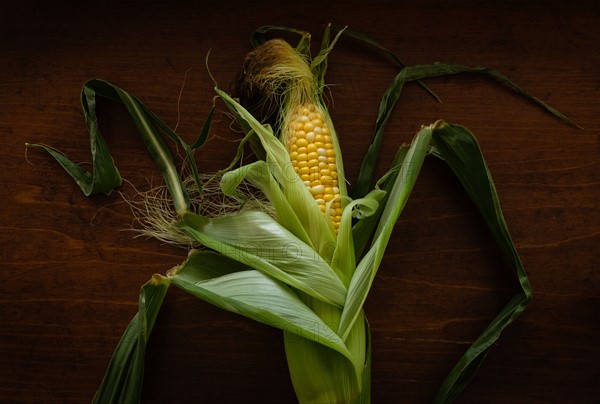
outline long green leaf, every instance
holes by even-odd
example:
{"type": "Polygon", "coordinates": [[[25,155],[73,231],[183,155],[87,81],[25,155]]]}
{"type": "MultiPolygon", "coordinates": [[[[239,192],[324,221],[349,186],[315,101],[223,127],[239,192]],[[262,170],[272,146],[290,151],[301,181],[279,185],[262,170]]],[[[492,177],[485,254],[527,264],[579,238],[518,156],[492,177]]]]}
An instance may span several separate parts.
{"type": "Polygon", "coordinates": [[[121,177],[103,137],[101,136],[95,111],[96,105],[96,92],[85,85],[82,90],[81,99],[82,105],[85,115],[85,120],[89,135],[92,158],[92,173],[69,159],[63,154],[57,150],[49,146],[41,144],[26,144],[27,147],[38,147],[43,149],[51,155],[75,181],[85,195],[87,196],[98,193],[103,193],[108,194],[115,188],[119,187],[122,182],[121,177]]]}
{"type": "MultiPolygon", "coordinates": [[[[126,106],[151,156],[164,178],[178,213],[187,211],[188,197],[174,164],[171,154],[161,137],[157,128],[162,130],[181,145],[186,145],[184,141],[153,114],[151,110],[134,97],[113,84],[100,80],[90,80],[83,86],[81,98],[89,135],[92,157],[92,173],[89,172],[50,146],[38,144],[27,144],[28,147],[40,147],[50,153],[65,170],[77,183],[86,196],[100,192],[109,193],[115,188],[121,185],[121,178],[117,168],[98,127],[96,112],[96,105],[98,96],[122,103],[126,106]]],[[[187,146],[188,156],[192,154],[187,146]]]]}
{"type": "Polygon", "coordinates": [[[311,60],[311,68],[317,84],[320,97],[322,97],[321,93],[325,87],[325,77],[328,66],[328,55],[333,49],[336,43],[343,32],[342,30],[336,34],[332,40],[330,40],[330,25],[327,25],[323,36],[320,52],[311,60]]]}
{"type": "Polygon", "coordinates": [[[514,82],[509,78],[497,70],[492,68],[479,66],[471,67],[459,64],[435,63],[434,64],[406,67],[407,71],[407,80],[410,81],[418,80],[429,77],[442,76],[464,73],[472,73],[481,74],[495,80],[501,84],[532,102],[539,107],[545,110],[552,115],[574,126],[579,127],[576,123],[567,117],[559,111],[545,102],[529,93],[523,88],[514,82]]]}
{"type": "Polygon", "coordinates": [[[144,113],[144,108],[131,96],[122,90],[117,88],[116,90],[124,104],[128,109],[141,136],[154,162],[162,173],[176,210],[178,214],[182,214],[187,210],[189,202],[187,193],[182,183],[170,152],[166,145],[152,124],[152,118],[148,119],[148,115],[144,113]]]}
{"type": "MultiPolygon", "coordinates": [[[[364,34],[358,32],[347,27],[341,27],[336,25],[332,25],[332,30],[342,32],[346,35],[355,39],[363,42],[380,50],[389,55],[398,66],[402,68],[406,66],[402,59],[394,53],[383,46],[374,39],[364,34]]],[[[430,89],[421,81],[418,80],[419,85],[439,102],[440,102],[440,98],[430,89]]]]}
{"type": "Polygon", "coordinates": [[[386,124],[400,95],[405,82],[416,81],[427,78],[465,73],[472,73],[481,74],[493,79],[542,108],[554,116],[572,125],[577,126],[574,122],[554,108],[531,94],[495,69],[484,67],[473,67],[457,64],[436,63],[432,64],[404,67],[394,78],[382,97],[376,121],[373,139],[363,159],[357,180],[352,191],[353,198],[363,197],[371,188],[371,184],[378,160],[380,148],[386,124]]]}
{"type": "Polygon", "coordinates": [[[215,105],[213,105],[207,116],[203,125],[200,133],[196,140],[191,147],[192,150],[199,148],[204,145],[204,144],[208,138],[210,131],[214,115],[214,112],[216,108],[215,105]]]}
{"type": "Polygon", "coordinates": [[[380,103],[379,110],[375,125],[374,137],[364,157],[359,174],[352,192],[352,197],[357,198],[364,196],[370,189],[373,176],[375,171],[385,127],[396,103],[399,97],[406,79],[407,70],[403,69],[400,73],[396,75],[390,86],[386,90],[380,103]]]}
{"type": "Polygon", "coordinates": [[[102,382],[94,398],[92,403],[136,403],[140,401],[144,367],[146,346],[170,283],[168,279],[156,274],[140,289],[138,312],[133,318],[120,340],[115,350],[102,382]]]}
{"type": "Polygon", "coordinates": [[[391,191],[406,155],[408,150],[408,146],[404,145],[399,148],[396,154],[390,168],[387,173],[382,176],[378,181],[375,188],[383,190],[384,194],[379,202],[379,206],[374,214],[363,218],[355,223],[352,230],[355,253],[357,258],[362,256],[365,249],[372,236],[374,231],[378,224],[391,191]]]}
{"type": "Polygon", "coordinates": [[[494,342],[498,340],[503,330],[511,323],[526,309],[532,298],[531,286],[516,249],[513,243],[506,223],[504,219],[492,177],[474,135],[464,127],[444,123],[436,126],[433,132],[433,141],[439,154],[447,163],[459,179],[467,192],[480,211],[486,223],[509,263],[513,268],[521,289],[507,304],[460,359],[441,386],[434,401],[440,403],[452,401],[468,384],[494,342]]]}
{"type": "MultiPolygon", "coordinates": [[[[199,174],[193,152],[194,149],[200,147],[205,141],[210,129],[210,124],[212,120],[212,110],[210,111],[201,133],[197,139],[195,145],[191,146],[178,135],[167,125],[151,110],[135,97],[131,96],[121,97],[131,113],[132,107],[141,109],[144,114],[139,120],[135,120],[135,122],[142,122],[148,118],[154,125],[154,132],[157,128],[177,144],[182,147],[185,153],[190,170],[196,184],[197,189],[202,190],[199,174]]],[[[179,186],[179,177],[174,173],[169,176],[169,181],[178,181],[171,185],[166,181],[167,186],[172,188],[179,186]]],[[[150,152],[155,163],[161,168],[159,163],[163,159],[157,159],[154,153],[150,152]]],[[[158,133],[151,133],[149,137],[154,138],[161,139],[158,133]]],[[[163,152],[169,151],[163,143],[162,148],[163,152]]],[[[165,172],[163,168],[160,172],[165,172]]],[[[146,136],[141,137],[145,140],[146,136]]],[[[175,191],[169,191],[172,193],[175,191]]]]}
{"type": "Polygon", "coordinates": [[[354,323],[360,316],[365,301],[382,259],[393,229],[407,201],[418,176],[429,147],[433,125],[421,129],[415,137],[408,150],[390,193],[375,233],[374,240],[369,250],[359,263],[348,287],[348,294],[340,322],[338,333],[345,341],[354,323]]]}
{"type": "Polygon", "coordinates": [[[371,380],[363,380],[367,347],[365,346],[364,327],[362,327],[363,335],[361,346],[357,347],[361,354],[361,362],[358,366],[335,351],[308,339],[299,337],[288,332],[284,332],[284,343],[289,372],[298,401],[304,404],[339,403],[355,403],[357,398],[360,394],[361,387],[367,385],[367,391],[371,380]]]}
{"type": "Polygon", "coordinates": [[[301,291],[320,300],[339,307],[343,305],[346,298],[346,289],[331,267],[311,247],[304,243],[267,214],[259,211],[243,211],[238,214],[216,218],[210,218],[190,213],[184,215],[180,228],[206,247],[212,249],[250,266],[301,291]]]}
{"type": "Polygon", "coordinates": [[[307,339],[337,352],[350,360],[350,354],[342,341],[328,325],[303,303],[301,299],[285,284],[247,266],[242,270],[244,266],[232,259],[217,253],[206,251],[197,251],[190,254],[187,261],[170,277],[173,284],[191,294],[216,306],[293,334],[300,339],[307,339]]]}

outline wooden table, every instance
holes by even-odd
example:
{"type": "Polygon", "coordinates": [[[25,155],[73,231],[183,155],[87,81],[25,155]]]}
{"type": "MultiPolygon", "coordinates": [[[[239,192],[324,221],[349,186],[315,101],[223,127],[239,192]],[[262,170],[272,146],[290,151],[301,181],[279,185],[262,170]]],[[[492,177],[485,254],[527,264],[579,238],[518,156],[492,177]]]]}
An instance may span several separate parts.
{"type": "MultiPolygon", "coordinates": [[[[85,197],[49,156],[37,150],[25,151],[24,142],[41,142],[55,146],[76,161],[91,161],[78,93],[86,79],[102,77],[139,97],[190,143],[198,135],[215,93],[204,59],[221,87],[228,88],[249,48],[249,34],[260,25],[274,24],[307,29],[318,44],[326,22],[345,24],[375,38],[412,65],[439,61],[495,67],[583,126],[581,130],[559,121],[499,85],[480,76],[463,75],[426,81],[444,102],[438,103],[417,85],[407,85],[390,122],[377,175],[384,173],[398,145],[409,141],[420,126],[440,118],[467,126],[477,135],[492,172],[511,233],[532,283],[535,299],[527,311],[508,328],[458,402],[469,403],[593,403],[600,398],[600,262],[598,249],[600,241],[600,10],[596,2],[495,2],[459,1],[451,7],[432,2],[347,2],[344,6],[310,1],[291,7],[282,2],[263,1],[261,6],[225,0],[201,4],[154,2],[3,2],[0,6],[0,191],[1,197],[0,402],[78,403],[91,401],[116,344],[137,308],[138,288],[154,273],[162,273],[184,260],[186,250],[134,237],[132,213],[119,195],[85,197]]],[[[366,305],[373,336],[373,403],[429,402],[452,365],[518,288],[471,202],[442,163],[428,160],[394,234],[366,305]]],[[[143,402],[294,403],[279,331],[220,310],[171,288],[149,343],[143,402]]],[[[380,53],[347,38],[341,40],[331,56],[327,80],[331,85],[332,115],[340,135],[348,180],[355,179],[372,133],[380,98],[398,69],[380,53]]],[[[161,182],[124,108],[105,101],[99,105],[100,124],[126,183],[121,190],[127,196],[161,182]]],[[[202,171],[222,169],[233,155],[239,135],[230,129],[230,119],[220,106],[209,142],[197,155],[202,171]]]]}

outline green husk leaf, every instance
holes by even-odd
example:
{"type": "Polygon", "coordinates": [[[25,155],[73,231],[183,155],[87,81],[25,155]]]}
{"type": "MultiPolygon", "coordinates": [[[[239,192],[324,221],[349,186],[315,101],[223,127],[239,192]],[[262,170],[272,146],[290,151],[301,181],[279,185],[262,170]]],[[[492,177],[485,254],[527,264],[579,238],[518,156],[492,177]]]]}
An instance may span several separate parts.
{"type": "Polygon", "coordinates": [[[256,161],[256,162],[243,166],[235,170],[230,171],[223,175],[221,182],[221,188],[225,195],[232,195],[241,182],[241,181],[246,180],[254,186],[264,193],[275,209],[276,215],[276,219],[280,224],[305,243],[312,247],[312,243],[306,231],[302,225],[295,212],[285,197],[279,185],[269,170],[268,164],[264,161],[256,161]]]}
{"type": "Polygon", "coordinates": [[[208,138],[210,131],[216,107],[214,103],[205,121],[198,137],[191,147],[192,150],[199,148],[204,145],[204,144],[208,138]]]}
{"type": "MultiPolygon", "coordinates": [[[[222,90],[215,88],[215,90],[248,133],[252,132],[256,134],[260,140],[266,153],[266,161],[273,176],[280,185],[286,198],[302,224],[319,255],[329,262],[335,246],[335,237],[332,229],[326,221],[318,207],[317,203],[299,177],[293,169],[288,152],[285,147],[274,134],[270,126],[261,125],[251,113],[222,90]]],[[[342,192],[342,184],[340,184],[340,192],[342,192]]]]}
{"type": "MultiPolygon", "coordinates": [[[[371,356],[370,331],[368,323],[362,312],[362,320],[356,322],[346,342],[348,348],[352,356],[351,362],[346,360],[335,352],[311,341],[299,338],[289,333],[284,333],[284,340],[290,375],[298,398],[301,403],[313,403],[317,404],[326,403],[370,403],[371,385],[371,356]]],[[[326,308],[318,305],[312,309],[329,325],[335,324],[326,308]]]]}
{"type": "Polygon", "coordinates": [[[341,339],[310,309],[302,301],[286,284],[223,255],[208,251],[193,251],[184,263],[169,276],[174,285],[197,297],[225,310],[239,314],[254,320],[283,330],[294,335],[298,339],[307,339],[336,352],[345,360],[350,358],[350,354],[341,339]]]}
{"type": "Polygon", "coordinates": [[[556,109],[538,98],[530,94],[523,88],[501,73],[497,70],[492,68],[479,66],[471,67],[459,64],[435,63],[434,64],[406,67],[407,71],[407,81],[413,81],[428,77],[443,76],[464,73],[475,73],[484,75],[495,80],[506,87],[527,99],[557,118],[577,127],[581,128],[573,121],[556,109]]]}
{"type": "Polygon", "coordinates": [[[477,73],[491,78],[529,100],[554,116],[572,125],[577,126],[574,122],[554,108],[526,91],[497,70],[485,67],[471,67],[458,64],[435,63],[426,65],[409,66],[402,69],[395,77],[383,96],[376,121],[373,139],[364,157],[358,177],[352,192],[353,198],[361,197],[367,193],[371,186],[372,179],[375,171],[385,127],[395,104],[399,97],[405,82],[410,81],[418,81],[425,78],[463,73],[477,73]]]}
{"type": "Polygon", "coordinates": [[[330,266],[309,246],[296,237],[267,214],[259,211],[243,211],[237,214],[216,218],[210,218],[190,213],[185,214],[179,227],[191,237],[203,245],[250,266],[315,298],[339,307],[343,305],[346,297],[346,289],[330,266]]]}
{"type": "Polygon", "coordinates": [[[85,120],[89,135],[92,158],[92,173],[72,161],[59,151],[49,146],[40,144],[26,144],[27,147],[38,147],[48,152],[63,168],[75,181],[85,195],[87,196],[98,193],[110,194],[114,188],[120,187],[122,181],[121,177],[103,137],[101,136],[95,111],[96,103],[96,93],[85,85],[82,90],[81,99],[82,105],[85,115],[85,120]]]}
{"type": "MultiPolygon", "coordinates": [[[[396,54],[384,47],[374,39],[366,35],[353,30],[347,27],[341,27],[333,24],[332,29],[335,31],[342,32],[346,35],[353,38],[363,42],[380,50],[384,52],[389,55],[398,66],[402,68],[406,66],[406,64],[396,54]]],[[[418,84],[439,102],[441,102],[440,98],[429,88],[421,81],[417,80],[418,84]]]]}
{"type": "Polygon", "coordinates": [[[359,220],[363,220],[375,214],[379,210],[380,202],[385,196],[385,191],[375,189],[363,198],[349,202],[343,211],[338,233],[336,248],[333,255],[332,266],[340,276],[343,283],[347,286],[354,273],[356,266],[356,254],[354,248],[352,219],[355,218],[359,220]]]}
{"type": "MultiPolygon", "coordinates": [[[[126,93],[119,89],[116,89],[133,118],[137,128],[153,160],[163,175],[164,180],[176,210],[179,215],[188,210],[189,201],[187,193],[183,185],[176,168],[171,154],[166,145],[154,127],[148,120],[148,115],[144,114],[143,107],[134,99],[126,93]]],[[[150,120],[155,121],[151,115],[150,120]]]]}
{"type": "Polygon", "coordinates": [[[357,398],[354,404],[371,404],[371,375],[372,353],[371,338],[370,327],[368,322],[365,317],[365,350],[366,348],[365,357],[365,362],[364,366],[362,370],[362,374],[361,378],[362,382],[361,394],[357,398]]]}
{"type": "Polygon", "coordinates": [[[336,352],[310,340],[301,338],[285,331],[284,336],[284,345],[290,376],[298,402],[303,404],[342,403],[351,402],[350,398],[355,395],[358,387],[354,369],[351,362],[336,352]]]}
{"type": "Polygon", "coordinates": [[[532,298],[531,286],[511,237],[502,213],[497,193],[491,175],[475,137],[469,130],[463,127],[445,123],[436,126],[433,132],[433,141],[438,153],[447,163],[459,179],[467,192],[480,211],[486,223],[508,262],[513,268],[521,289],[507,304],[470,347],[449,374],[441,386],[435,398],[436,403],[450,402],[463,390],[470,381],[494,342],[498,340],[503,330],[525,310],[532,298]]]}
{"type": "Polygon", "coordinates": [[[396,178],[408,151],[408,146],[404,145],[399,148],[396,154],[389,170],[378,181],[376,185],[376,189],[381,189],[384,193],[379,203],[378,209],[375,213],[356,222],[352,229],[353,235],[353,239],[356,257],[361,257],[371,238],[374,230],[378,224],[389,195],[395,182],[396,178]]]}
{"type": "Polygon", "coordinates": [[[343,32],[338,32],[332,40],[330,37],[330,25],[327,25],[323,37],[320,51],[311,62],[311,70],[315,79],[318,95],[317,93],[318,102],[324,113],[325,122],[330,132],[336,156],[336,162],[338,173],[338,187],[340,191],[340,195],[344,196],[348,195],[346,183],[342,151],[340,147],[337,132],[328,110],[323,92],[326,87],[325,76],[328,66],[328,57],[343,32]]]}
{"type": "Polygon", "coordinates": [[[391,84],[385,92],[380,103],[379,110],[375,125],[375,133],[372,141],[365,155],[354,187],[352,191],[352,197],[357,198],[362,197],[369,191],[378,160],[381,143],[384,134],[384,130],[393,110],[395,104],[399,97],[406,79],[407,70],[403,69],[394,79],[391,84]]]}
{"type": "MultiPolygon", "coordinates": [[[[284,340],[290,375],[299,401],[303,403],[344,402],[352,402],[360,389],[361,383],[365,385],[366,381],[362,380],[366,358],[365,340],[367,331],[365,331],[366,321],[356,321],[345,344],[350,353],[349,361],[322,345],[315,343],[304,338],[299,338],[288,333],[284,333],[284,340]]],[[[342,311],[340,307],[335,307],[300,292],[297,292],[302,301],[320,318],[332,329],[337,329],[342,311]]]]}
{"type": "MultiPolygon", "coordinates": [[[[196,184],[197,189],[201,189],[201,184],[197,167],[193,152],[193,148],[189,145],[144,104],[136,98],[125,93],[125,96],[120,96],[124,103],[130,111],[135,110],[137,106],[143,111],[146,117],[141,116],[139,122],[143,122],[147,116],[155,126],[159,130],[170,138],[174,142],[183,148],[185,153],[190,170],[196,184]]],[[[148,140],[157,139],[161,139],[158,133],[153,132],[148,133],[148,140]]],[[[205,123],[205,127],[208,121],[208,127],[204,128],[207,136],[210,126],[212,111],[210,111],[208,120],[205,123]]],[[[160,168],[162,163],[155,157],[153,152],[151,152],[154,161],[160,168]]],[[[161,147],[161,153],[169,152],[164,143],[161,147]]],[[[135,120],[137,126],[141,133],[147,129],[144,127],[140,128],[137,120],[135,120]]],[[[201,134],[196,143],[204,141],[201,134]]],[[[123,90],[117,89],[119,94],[124,93],[123,90]]],[[[172,181],[175,181],[175,178],[180,179],[174,174],[172,181]]],[[[143,136],[144,141],[147,142],[147,137],[143,136]]],[[[178,186],[176,183],[171,186],[178,186]]],[[[164,172],[162,168],[160,172],[164,172]]]]}
{"type": "Polygon", "coordinates": [[[406,154],[399,172],[389,193],[387,202],[383,210],[371,247],[359,263],[349,285],[347,297],[338,329],[338,333],[345,341],[355,321],[359,318],[365,301],[383,256],[393,229],[406,203],[415,183],[428,150],[431,137],[432,129],[438,123],[423,128],[418,132],[406,154]]]}
{"type": "Polygon", "coordinates": [[[329,129],[336,156],[336,164],[338,172],[338,187],[340,191],[340,195],[344,196],[348,195],[343,157],[343,155],[338,138],[337,132],[328,110],[323,102],[321,106],[324,112],[324,117],[326,124],[329,129]]]}
{"type": "Polygon", "coordinates": [[[168,279],[155,274],[140,290],[138,312],[133,318],[120,340],[115,350],[102,382],[93,399],[93,403],[136,403],[140,401],[144,368],[146,346],[170,283],[168,279]]]}
{"type": "Polygon", "coordinates": [[[325,77],[328,65],[328,55],[333,49],[336,43],[343,32],[343,31],[338,32],[332,40],[330,40],[330,24],[326,26],[326,28],[323,37],[320,52],[311,60],[311,71],[312,71],[318,86],[319,95],[322,100],[322,92],[325,87],[324,79],[325,77]]]}
{"type": "Polygon", "coordinates": [[[151,156],[164,178],[177,212],[182,213],[188,209],[188,196],[175,167],[172,156],[157,130],[159,128],[185,148],[190,158],[191,152],[185,142],[166,125],[148,108],[137,99],[118,87],[101,80],[89,80],[83,87],[81,98],[89,134],[92,157],[92,173],[87,171],[53,148],[45,145],[35,144],[28,144],[27,147],[39,147],[50,153],[65,170],[76,182],[86,196],[101,192],[108,193],[120,185],[122,181],[117,168],[98,127],[98,123],[95,111],[98,96],[122,103],[126,106],[151,156]]]}

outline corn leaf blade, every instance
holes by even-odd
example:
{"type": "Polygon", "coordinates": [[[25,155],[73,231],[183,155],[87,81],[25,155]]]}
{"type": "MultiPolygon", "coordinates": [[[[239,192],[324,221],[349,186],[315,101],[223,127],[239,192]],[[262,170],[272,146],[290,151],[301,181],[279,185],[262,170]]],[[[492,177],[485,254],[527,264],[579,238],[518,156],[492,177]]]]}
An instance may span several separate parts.
{"type": "Polygon", "coordinates": [[[459,74],[464,73],[471,73],[480,74],[491,78],[545,110],[552,115],[574,126],[579,126],[559,111],[538,98],[530,94],[523,88],[495,69],[484,67],[471,67],[459,64],[435,63],[431,64],[404,67],[394,78],[382,97],[376,121],[373,139],[363,159],[357,180],[352,191],[353,198],[359,198],[366,194],[370,189],[378,158],[382,139],[387,122],[406,82],[419,81],[426,78],[459,74]]]}
{"type": "MultiPolygon", "coordinates": [[[[402,68],[406,66],[402,59],[379,43],[373,38],[361,33],[347,27],[342,27],[335,25],[331,27],[335,31],[343,31],[345,35],[355,39],[363,42],[380,50],[389,55],[398,66],[402,68]]],[[[440,103],[440,98],[430,89],[422,82],[418,81],[419,85],[424,89],[440,103]]]]}
{"type": "Polygon", "coordinates": [[[318,299],[338,307],[343,305],[346,297],[346,289],[331,267],[309,246],[296,237],[268,215],[259,211],[243,211],[238,214],[216,218],[210,218],[190,213],[183,216],[180,228],[206,247],[217,251],[254,268],[318,299]]]}
{"type": "Polygon", "coordinates": [[[386,90],[380,103],[378,114],[375,125],[375,130],[373,139],[363,159],[357,180],[352,192],[352,197],[357,198],[364,196],[370,189],[373,176],[374,175],[385,128],[394,107],[400,95],[407,76],[407,72],[404,68],[400,73],[395,76],[391,84],[386,90]]]}
{"type": "Polygon", "coordinates": [[[339,228],[337,242],[331,265],[341,277],[343,283],[347,285],[352,277],[356,266],[356,254],[354,247],[352,220],[354,218],[361,220],[376,214],[379,209],[380,202],[385,196],[385,191],[381,190],[373,190],[363,198],[357,199],[348,203],[343,212],[339,228]]]}
{"type": "Polygon", "coordinates": [[[327,24],[323,37],[319,53],[311,60],[311,69],[316,80],[320,93],[320,97],[325,85],[325,77],[328,66],[328,55],[333,49],[336,43],[339,39],[344,30],[338,32],[333,39],[330,39],[330,25],[327,24]]]}
{"type": "Polygon", "coordinates": [[[354,323],[360,316],[365,301],[382,259],[394,226],[404,207],[415,183],[428,150],[433,126],[423,127],[415,137],[405,156],[382,213],[370,248],[358,264],[356,270],[348,288],[348,294],[338,329],[338,333],[345,341],[354,323]]]}
{"type": "Polygon", "coordinates": [[[95,112],[96,102],[96,93],[86,85],[82,88],[81,99],[82,107],[85,114],[85,122],[88,130],[92,157],[92,173],[72,161],[57,150],[49,146],[40,144],[26,144],[27,147],[36,147],[41,148],[51,155],[75,181],[85,195],[87,196],[98,193],[110,194],[113,189],[121,186],[122,180],[119,172],[110,153],[107,145],[99,130],[97,117],[95,112]]]}
{"type": "Polygon", "coordinates": [[[246,180],[254,186],[264,193],[275,209],[276,220],[284,227],[305,243],[312,247],[312,243],[294,210],[285,197],[279,185],[269,170],[269,165],[264,161],[260,160],[225,173],[221,180],[221,188],[225,195],[232,195],[242,181],[246,180]]]}
{"type": "Polygon", "coordinates": [[[355,369],[352,362],[348,360],[337,352],[311,340],[286,332],[284,336],[284,344],[289,371],[298,402],[308,404],[331,403],[353,403],[352,399],[357,395],[359,386],[355,369]]]}
{"type": "Polygon", "coordinates": [[[444,76],[465,73],[473,73],[483,75],[493,79],[502,85],[529,100],[555,117],[568,123],[574,126],[579,127],[576,123],[556,109],[540,99],[532,95],[523,88],[506,76],[497,70],[492,68],[479,66],[471,67],[459,64],[437,63],[426,65],[421,65],[406,67],[407,71],[407,80],[410,81],[418,80],[429,77],[444,76]]]}
{"type": "Polygon", "coordinates": [[[102,382],[93,399],[93,403],[136,403],[140,401],[145,359],[145,349],[169,285],[169,279],[156,275],[140,289],[138,312],[131,321],[118,344],[114,352],[102,382]]]}
{"type": "MultiPolygon", "coordinates": [[[[139,109],[141,113],[138,113],[139,118],[134,121],[142,134],[145,128],[140,129],[140,124],[148,120],[154,124],[154,130],[146,135],[142,135],[143,140],[147,142],[156,138],[162,140],[159,134],[154,132],[158,129],[167,136],[175,143],[182,147],[185,153],[190,170],[198,189],[201,189],[201,184],[197,167],[193,152],[193,149],[197,148],[203,145],[210,129],[213,111],[210,111],[201,133],[192,147],[188,144],[167,125],[151,110],[138,99],[126,93],[122,90],[118,89],[119,94],[125,93],[120,97],[132,115],[139,109]]],[[[168,168],[161,168],[161,159],[156,159],[156,153],[149,149],[155,163],[161,170],[161,172],[165,172],[168,168]]],[[[180,179],[173,173],[171,181],[177,180],[177,186],[180,179]]],[[[168,151],[167,147],[163,144],[159,150],[168,151]]]]}
{"type": "Polygon", "coordinates": [[[357,258],[362,256],[374,231],[378,224],[391,191],[408,150],[408,146],[402,146],[396,154],[389,170],[377,183],[376,189],[381,189],[384,193],[379,201],[379,205],[375,213],[360,220],[354,225],[352,230],[355,253],[357,258]]]}
{"type": "Polygon", "coordinates": [[[503,330],[519,316],[528,306],[532,298],[531,286],[517,251],[513,243],[501,209],[498,196],[489,170],[474,135],[464,127],[445,123],[434,128],[433,140],[438,153],[448,164],[480,211],[486,223],[508,262],[513,268],[521,289],[504,307],[460,359],[442,384],[434,401],[440,403],[450,402],[465,388],[472,378],[494,342],[498,340],[503,330]]]}
{"type": "Polygon", "coordinates": [[[341,339],[285,284],[260,272],[223,255],[207,251],[197,251],[190,254],[187,261],[170,278],[174,285],[197,297],[225,310],[236,313],[295,335],[295,338],[305,338],[337,352],[346,358],[350,358],[350,354],[341,339]]]}
{"type": "Polygon", "coordinates": [[[213,105],[207,116],[203,125],[200,133],[196,140],[191,147],[192,150],[199,148],[204,145],[204,144],[208,138],[214,116],[214,112],[216,108],[215,105],[213,105]]]}
{"type": "Polygon", "coordinates": [[[65,170],[76,182],[86,196],[101,192],[107,194],[120,185],[122,181],[120,175],[104,139],[99,129],[96,112],[97,97],[102,97],[124,104],[128,111],[155,164],[159,169],[164,178],[173,200],[177,212],[187,211],[188,197],[176,170],[171,154],[157,130],[157,126],[179,143],[185,145],[184,141],[171,130],[147,107],[134,97],[113,84],[100,80],[90,80],[84,84],[81,95],[82,105],[89,135],[92,158],[92,173],[87,171],[53,148],[45,145],[28,143],[27,147],[39,147],[50,153],[65,170]]]}

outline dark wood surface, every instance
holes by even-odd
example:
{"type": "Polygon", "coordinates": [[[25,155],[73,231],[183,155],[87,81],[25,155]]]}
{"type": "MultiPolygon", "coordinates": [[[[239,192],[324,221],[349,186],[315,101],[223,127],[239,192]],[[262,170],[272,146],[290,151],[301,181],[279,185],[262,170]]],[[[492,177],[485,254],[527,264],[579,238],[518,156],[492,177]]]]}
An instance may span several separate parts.
{"type": "MultiPolygon", "coordinates": [[[[136,95],[190,142],[196,137],[214,97],[204,58],[219,85],[226,88],[239,70],[252,30],[264,24],[292,26],[311,31],[317,44],[326,22],[345,24],[374,37],[413,65],[438,61],[495,67],[582,125],[582,131],[557,120],[491,81],[470,74],[427,81],[444,101],[440,105],[415,84],[407,86],[391,120],[378,172],[383,174],[397,146],[410,140],[419,127],[440,118],[469,127],[478,137],[494,177],[506,219],[533,286],[534,302],[505,332],[458,403],[591,403],[600,401],[600,278],[599,274],[600,197],[600,10],[597,2],[496,2],[458,1],[450,7],[433,2],[362,2],[324,5],[263,1],[261,6],[223,0],[179,4],[163,2],[1,2],[0,7],[0,219],[0,402],[78,403],[91,401],[115,346],[137,307],[138,288],[154,273],[162,273],[185,259],[186,251],[151,240],[133,239],[131,211],[118,194],[86,198],[50,157],[38,151],[25,152],[24,142],[43,142],[59,148],[76,161],[90,161],[89,146],[79,101],[80,86],[90,77],[108,80],[136,95]]],[[[516,283],[466,195],[440,162],[428,161],[396,229],[366,305],[373,336],[373,403],[429,402],[448,371],[472,341],[518,288],[516,283]]],[[[143,402],[292,403],[295,399],[287,371],[280,332],[219,310],[171,288],[149,344],[143,402]]],[[[342,142],[347,176],[352,183],[369,141],[381,95],[396,71],[389,58],[346,38],[332,52],[328,77],[334,102],[331,112],[342,142]]],[[[123,176],[129,181],[121,190],[126,196],[160,181],[126,112],[120,106],[100,103],[100,124],[123,176]]],[[[210,141],[197,157],[202,170],[213,171],[224,167],[233,154],[238,135],[229,129],[230,118],[219,112],[210,141]]]]}

